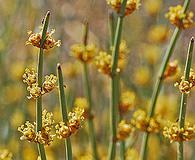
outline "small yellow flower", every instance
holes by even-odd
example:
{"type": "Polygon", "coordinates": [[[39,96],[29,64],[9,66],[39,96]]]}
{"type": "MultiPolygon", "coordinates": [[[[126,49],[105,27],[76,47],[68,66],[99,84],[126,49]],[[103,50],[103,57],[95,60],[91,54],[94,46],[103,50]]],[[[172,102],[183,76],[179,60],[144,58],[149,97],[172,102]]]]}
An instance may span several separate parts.
{"type": "MultiPolygon", "coordinates": [[[[61,41],[60,40],[56,41],[52,36],[52,34],[56,31],[53,29],[52,28],[51,32],[47,32],[46,35],[46,39],[42,48],[46,50],[48,50],[57,46],[58,48],[61,44],[61,41]]],[[[36,47],[40,48],[41,46],[41,44],[42,30],[38,33],[34,33],[31,31],[28,32],[29,37],[27,41],[26,40],[26,45],[29,45],[30,44],[36,47]]]]}
{"type": "MultiPolygon", "coordinates": [[[[123,59],[126,58],[126,57],[130,51],[127,45],[127,42],[124,40],[122,40],[119,47],[119,59],[123,59]]],[[[113,54],[113,49],[115,48],[111,47],[111,51],[113,54]]]]}
{"type": "Polygon", "coordinates": [[[195,125],[191,125],[190,123],[184,124],[186,125],[182,128],[179,127],[178,123],[173,123],[169,122],[168,125],[169,126],[164,127],[163,134],[164,136],[170,140],[170,143],[177,141],[177,142],[188,141],[189,141],[195,138],[195,125]]]}
{"type": "Polygon", "coordinates": [[[34,99],[35,99],[41,96],[41,87],[38,86],[38,83],[33,83],[32,85],[27,87],[27,91],[29,91],[30,95],[26,97],[29,99],[33,98],[34,99]]]}
{"type": "Polygon", "coordinates": [[[13,154],[6,149],[2,149],[4,150],[0,150],[0,160],[13,160],[13,154]]]}
{"type": "Polygon", "coordinates": [[[84,119],[83,115],[84,111],[84,109],[79,107],[77,107],[72,111],[74,112],[69,112],[68,117],[69,115],[68,127],[69,127],[72,134],[73,134],[81,127],[81,123],[84,119]]]}
{"type": "Polygon", "coordinates": [[[70,137],[71,136],[71,132],[69,127],[64,124],[66,123],[62,122],[60,122],[55,126],[56,130],[57,138],[61,139],[64,138],[64,139],[70,137]]]}
{"type": "Polygon", "coordinates": [[[23,76],[23,82],[27,84],[29,86],[33,86],[31,85],[37,82],[37,74],[34,69],[30,69],[26,68],[24,73],[23,76]]]}
{"type": "MultiPolygon", "coordinates": [[[[128,15],[132,13],[137,9],[139,8],[140,4],[140,0],[127,0],[126,8],[125,11],[125,15],[128,15]]],[[[122,2],[122,0],[107,0],[107,4],[111,6],[114,10],[116,10],[117,13],[120,13],[122,2]]]]}
{"type": "Polygon", "coordinates": [[[180,82],[176,82],[175,85],[176,87],[177,85],[181,93],[189,94],[191,90],[195,85],[195,74],[193,70],[193,69],[190,70],[189,81],[186,81],[184,78],[184,76],[182,76],[180,82]]]}
{"type": "MultiPolygon", "coordinates": [[[[95,64],[98,69],[99,72],[107,75],[111,76],[112,59],[112,55],[108,54],[107,52],[101,51],[98,53],[100,54],[95,57],[95,64]]],[[[122,40],[119,47],[119,54],[118,63],[117,72],[121,72],[125,67],[127,63],[127,55],[129,52],[129,47],[128,49],[127,44],[125,40],[122,40]]],[[[113,47],[111,47],[111,53],[113,53],[113,47]]]]}
{"type": "Polygon", "coordinates": [[[112,56],[106,52],[101,51],[97,57],[96,55],[95,61],[96,67],[97,67],[99,72],[107,75],[111,75],[111,66],[112,56]]]}
{"type": "Polygon", "coordinates": [[[93,118],[93,114],[92,116],[90,112],[89,114],[89,105],[87,99],[82,97],[79,97],[75,99],[74,106],[75,108],[79,107],[84,109],[84,111],[83,115],[84,119],[88,119],[93,118]]]}
{"type": "Polygon", "coordinates": [[[125,113],[130,110],[134,109],[135,105],[134,107],[135,103],[135,93],[130,91],[124,91],[126,92],[122,92],[119,104],[119,109],[121,114],[125,113]]]}
{"type": "Polygon", "coordinates": [[[194,16],[193,12],[184,13],[183,8],[181,5],[176,5],[178,6],[172,7],[169,8],[169,12],[165,15],[167,19],[168,18],[170,20],[171,24],[173,24],[177,26],[178,28],[185,29],[189,28],[194,24],[193,17],[194,16]]]}
{"type": "Polygon", "coordinates": [[[67,123],[66,121],[67,125],[66,126],[65,122],[60,122],[55,126],[56,130],[57,138],[61,139],[63,138],[67,138],[71,136],[72,134],[76,133],[81,126],[81,124],[84,119],[83,115],[84,111],[84,109],[79,107],[76,107],[71,113],[70,111],[68,115],[69,119],[67,123]]]}
{"type": "Polygon", "coordinates": [[[35,142],[36,140],[34,139],[36,139],[35,124],[35,123],[33,124],[28,121],[26,122],[25,123],[25,124],[20,126],[19,128],[18,126],[18,131],[19,131],[23,134],[20,138],[20,140],[26,140],[30,142],[35,142]]]}
{"type": "Polygon", "coordinates": [[[118,124],[117,135],[117,140],[123,140],[127,138],[128,136],[129,138],[129,136],[132,132],[133,131],[133,127],[131,126],[132,125],[125,122],[127,121],[123,120],[118,124]]]}
{"type": "Polygon", "coordinates": [[[83,44],[74,44],[76,45],[72,45],[71,48],[71,53],[74,57],[83,62],[87,63],[91,61],[94,57],[97,51],[97,49],[95,45],[93,44],[89,44],[86,46],[83,44]]]}
{"type": "Polygon", "coordinates": [[[38,85],[37,76],[37,74],[34,69],[31,69],[31,70],[27,68],[26,70],[25,68],[25,73],[23,75],[23,82],[27,84],[28,85],[27,87],[27,91],[29,91],[30,95],[26,98],[31,99],[31,98],[35,99],[45,94],[50,92],[56,87],[57,77],[52,74],[48,76],[49,75],[45,76],[45,80],[40,88],[38,85]]]}
{"type": "Polygon", "coordinates": [[[57,77],[52,74],[51,75],[47,76],[49,75],[45,76],[45,80],[42,86],[42,94],[48,93],[49,92],[53,90],[56,86],[57,81],[57,77]]]}
{"type": "Polygon", "coordinates": [[[148,118],[146,112],[144,110],[138,109],[140,110],[135,111],[133,115],[133,117],[131,121],[131,124],[137,128],[138,129],[145,132],[154,133],[159,133],[162,127],[162,120],[160,116],[158,115],[153,116],[152,118],[148,118]]]}

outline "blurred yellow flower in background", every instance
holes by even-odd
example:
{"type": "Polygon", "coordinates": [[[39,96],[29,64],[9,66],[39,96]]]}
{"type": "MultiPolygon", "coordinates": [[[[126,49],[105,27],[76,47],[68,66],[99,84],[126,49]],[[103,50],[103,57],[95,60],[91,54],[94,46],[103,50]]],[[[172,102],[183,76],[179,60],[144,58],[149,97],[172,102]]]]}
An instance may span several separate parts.
{"type": "Polygon", "coordinates": [[[170,32],[168,28],[168,27],[165,26],[165,25],[159,24],[161,25],[155,25],[150,28],[148,34],[148,40],[151,42],[157,43],[161,43],[165,42],[168,38],[170,34],[170,32]]]}
{"type": "Polygon", "coordinates": [[[95,45],[93,44],[89,44],[86,46],[83,44],[75,44],[71,46],[71,52],[72,56],[76,58],[82,62],[88,63],[88,62],[92,61],[97,52],[97,49],[95,45]]]}
{"type": "Polygon", "coordinates": [[[144,4],[143,2],[145,10],[152,16],[154,16],[159,13],[159,12],[162,7],[162,0],[146,0],[144,4]]]}

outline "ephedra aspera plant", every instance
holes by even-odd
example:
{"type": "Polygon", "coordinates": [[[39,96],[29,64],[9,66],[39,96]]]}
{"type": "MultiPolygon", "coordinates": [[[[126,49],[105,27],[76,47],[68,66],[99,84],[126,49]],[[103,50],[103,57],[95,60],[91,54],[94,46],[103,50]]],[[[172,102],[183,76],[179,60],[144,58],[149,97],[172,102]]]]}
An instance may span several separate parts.
{"type": "MultiPolygon", "coordinates": [[[[54,68],[57,71],[46,76],[44,71],[49,64],[44,65],[50,57],[45,55],[50,52],[54,52],[53,48],[62,47],[66,42],[54,39],[54,29],[49,29],[49,25],[51,13],[48,11],[41,23],[40,31],[36,33],[29,31],[26,45],[31,45],[39,50],[37,57],[36,66],[31,67],[27,66],[23,73],[22,80],[26,88],[26,99],[33,102],[33,106],[35,111],[35,120],[32,122],[28,120],[19,126],[20,140],[30,142],[30,145],[36,144],[37,148],[36,160],[50,160],[50,154],[47,150],[50,146],[55,154],[54,159],[79,160],[102,160],[106,159],[111,160],[137,160],[156,159],[151,157],[151,153],[157,148],[161,153],[155,153],[159,159],[170,159],[185,160],[185,141],[191,141],[195,139],[195,123],[186,121],[188,116],[187,109],[190,104],[186,102],[189,99],[195,85],[195,74],[193,70],[193,56],[194,38],[191,38],[188,49],[182,42],[182,48],[186,51],[182,54],[187,56],[185,63],[184,75],[178,79],[179,72],[183,71],[182,62],[175,59],[171,60],[172,55],[177,47],[181,33],[185,34],[188,29],[194,26],[193,16],[193,12],[188,10],[190,5],[190,0],[184,0],[183,5],[171,6],[165,16],[170,23],[176,27],[172,33],[167,26],[162,25],[152,26],[148,32],[149,44],[135,43],[143,54],[141,58],[145,67],[137,67],[136,62],[129,61],[129,57],[134,56],[135,52],[131,49],[129,41],[125,39],[125,28],[126,20],[131,19],[133,14],[140,12],[144,9],[154,18],[157,12],[161,9],[162,1],[148,0],[144,1],[136,0],[105,0],[109,9],[108,18],[108,24],[109,34],[104,36],[109,36],[109,42],[106,47],[103,47],[96,42],[91,41],[91,31],[93,26],[87,18],[84,22],[82,36],[77,38],[83,39],[69,46],[69,52],[63,60],[59,59],[54,68]],[[181,94],[180,105],[176,104],[174,110],[174,118],[167,117],[167,110],[171,109],[173,103],[178,100],[171,97],[170,104],[167,108],[162,105],[169,102],[167,96],[163,99],[160,93],[166,93],[162,86],[173,77],[175,84],[171,80],[168,85],[175,85],[175,90],[179,89],[181,94]],[[50,95],[57,99],[52,104],[57,103],[58,109],[60,114],[54,111],[49,112],[50,108],[44,107],[44,97],[49,97],[50,95]],[[160,44],[166,41],[169,41],[168,45],[164,44],[165,52],[161,57],[155,55],[159,50],[160,44]],[[168,151],[164,152],[166,146],[170,147],[170,150],[177,154],[168,154],[168,151]],[[159,100],[162,106],[159,110],[158,104],[159,100]],[[178,146],[170,145],[175,142],[178,146]],[[146,66],[146,60],[150,65],[146,66]],[[158,74],[153,76],[156,70],[158,74]],[[73,58],[71,61],[66,57],[73,58]],[[102,83],[105,78],[107,82],[102,83]],[[52,96],[57,94],[58,98],[52,96]],[[160,67],[156,64],[160,62],[160,67]],[[127,70],[129,66],[132,70],[127,70]],[[108,109],[104,111],[103,107],[108,109]],[[78,81],[79,85],[75,85],[78,81]],[[57,120],[53,117],[57,116],[57,120]],[[135,72],[131,73],[133,69],[135,72]]],[[[0,151],[0,160],[7,160],[14,159],[14,154],[5,149],[0,151]]],[[[173,95],[178,96],[174,89],[170,89],[173,95]]],[[[190,151],[192,155],[195,155],[195,151],[190,151]]]]}

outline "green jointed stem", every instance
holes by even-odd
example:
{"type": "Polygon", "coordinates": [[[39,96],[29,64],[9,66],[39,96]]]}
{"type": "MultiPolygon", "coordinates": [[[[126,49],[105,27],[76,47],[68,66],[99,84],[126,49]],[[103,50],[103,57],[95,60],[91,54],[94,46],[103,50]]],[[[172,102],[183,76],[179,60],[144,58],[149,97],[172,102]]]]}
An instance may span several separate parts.
{"type": "Polygon", "coordinates": [[[115,13],[111,12],[109,14],[109,23],[110,37],[110,46],[113,46],[114,44],[114,39],[115,27],[114,18],[114,14],[115,13]]]}
{"type": "MultiPolygon", "coordinates": [[[[151,100],[150,109],[148,117],[150,118],[154,115],[157,99],[161,89],[163,80],[164,73],[166,69],[168,63],[175,47],[177,41],[181,32],[181,29],[177,28],[176,28],[174,32],[168,47],[165,54],[161,67],[159,73],[158,78],[153,91],[151,100]]],[[[149,133],[144,133],[143,138],[141,149],[140,158],[140,160],[146,160],[147,158],[147,146],[149,135],[149,133]]],[[[190,2],[190,0],[185,0],[184,2],[183,9],[184,13],[186,12],[189,6],[190,2]]]]}
{"type": "MultiPolygon", "coordinates": [[[[48,11],[44,19],[43,24],[42,38],[40,44],[40,51],[38,57],[38,64],[37,68],[38,76],[38,86],[40,87],[42,86],[43,76],[43,47],[46,37],[47,30],[49,22],[50,12],[48,11]]],[[[37,132],[41,130],[42,126],[42,97],[38,97],[40,98],[37,98],[36,103],[36,117],[37,129],[36,127],[37,132]]],[[[38,144],[38,147],[39,155],[41,159],[42,160],[46,160],[46,156],[44,146],[42,144],[38,144]]]]}
{"type": "MultiPolygon", "coordinates": [[[[109,20],[110,36],[110,46],[112,47],[114,44],[114,39],[115,27],[114,14],[115,13],[111,12],[109,14],[109,20]]],[[[121,141],[120,144],[120,159],[123,160],[125,159],[125,141],[121,141]]],[[[118,96],[115,96],[119,98],[118,99],[119,101],[120,93],[120,74],[118,74],[117,76],[118,86],[117,84],[118,89],[117,94],[118,92],[118,96]]],[[[119,120],[122,120],[122,115],[120,115],[119,120]]]]}
{"type": "MultiPolygon", "coordinates": [[[[58,80],[59,88],[59,98],[61,110],[63,121],[64,123],[65,121],[65,125],[68,121],[68,118],[67,107],[65,94],[64,89],[64,85],[62,72],[60,64],[58,64],[57,67],[58,80]]],[[[68,138],[65,140],[66,156],[66,160],[72,160],[72,150],[70,138],[68,138]]]]}
{"type": "Polygon", "coordinates": [[[121,9],[121,13],[118,16],[117,24],[115,32],[114,41],[114,46],[112,58],[112,66],[111,73],[112,71],[111,80],[111,104],[110,111],[111,117],[110,115],[111,121],[110,119],[111,134],[111,138],[110,142],[108,159],[110,160],[114,160],[115,159],[116,151],[116,130],[117,120],[118,96],[118,90],[119,84],[117,72],[118,61],[119,53],[119,48],[121,40],[122,30],[123,23],[123,19],[125,15],[125,12],[127,0],[123,0],[122,3],[121,9]]]}
{"type": "MultiPolygon", "coordinates": [[[[192,58],[194,43],[194,38],[192,38],[189,45],[187,57],[185,69],[184,73],[184,77],[185,81],[189,81],[190,70],[191,68],[192,58]]],[[[185,123],[185,119],[187,103],[187,97],[188,95],[186,93],[182,93],[181,100],[180,108],[179,119],[179,127],[182,128],[184,127],[185,123]]],[[[182,160],[184,159],[183,152],[183,142],[179,142],[178,145],[177,156],[177,160],[182,160]]]]}
{"type": "MultiPolygon", "coordinates": [[[[87,63],[83,63],[84,80],[84,84],[85,94],[86,94],[87,100],[89,104],[88,112],[89,114],[88,124],[89,130],[89,138],[91,145],[92,149],[93,157],[94,160],[98,160],[99,159],[98,156],[96,140],[95,130],[92,116],[92,108],[93,104],[91,94],[91,90],[89,78],[88,71],[89,73],[87,63]]],[[[88,38],[88,24],[89,23],[85,22],[84,27],[84,32],[83,43],[86,47],[87,44],[88,38]]]]}

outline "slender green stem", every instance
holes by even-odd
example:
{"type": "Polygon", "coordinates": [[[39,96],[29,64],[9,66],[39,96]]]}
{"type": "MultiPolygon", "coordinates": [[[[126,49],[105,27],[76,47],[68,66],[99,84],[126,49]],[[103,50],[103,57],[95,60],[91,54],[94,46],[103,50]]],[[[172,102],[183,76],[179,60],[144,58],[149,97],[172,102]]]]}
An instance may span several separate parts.
{"type": "MultiPolygon", "coordinates": [[[[59,92],[59,98],[61,110],[63,121],[66,125],[68,121],[67,105],[64,89],[64,85],[62,72],[60,64],[57,64],[57,72],[58,76],[59,92]]],[[[65,141],[66,155],[66,159],[68,160],[72,160],[72,150],[70,138],[67,138],[65,141]]]]}
{"type": "Polygon", "coordinates": [[[109,14],[109,23],[110,37],[110,46],[113,46],[114,44],[114,39],[115,27],[114,18],[114,14],[115,13],[111,12],[109,14]]]}
{"type": "MultiPolygon", "coordinates": [[[[89,104],[88,112],[89,116],[88,122],[89,132],[89,137],[92,149],[93,157],[94,160],[98,160],[99,159],[98,156],[96,140],[95,130],[93,120],[93,118],[91,118],[92,112],[91,114],[92,110],[93,102],[92,103],[91,89],[88,72],[88,67],[87,63],[83,63],[84,80],[84,86],[85,92],[87,99],[87,100],[89,104]]],[[[84,30],[83,43],[86,47],[87,44],[88,38],[88,24],[86,21],[84,25],[84,30]]]]}
{"type": "Polygon", "coordinates": [[[117,117],[118,99],[118,90],[119,84],[117,70],[118,63],[119,49],[120,44],[121,40],[122,30],[123,23],[123,19],[125,15],[125,12],[127,0],[124,0],[122,1],[121,12],[118,16],[116,30],[114,38],[114,42],[112,59],[112,63],[111,74],[112,72],[111,79],[111,104],[110,111],[111,117],[110,115],[111,121],[110,120],[111,132],[111,139],[109,149],[109,154],[108,158],[109,160],[113,160],[115,159],[116,151],[116,133],[117,117]]]}
{"type": "Polygon", "coordinates": [[[121,141],[120,144],[120,160],[125,160],[125,141],[121,141]]]}
{"type": "MultiPolygon", "coordinates": [[[[111,12],[109,14],[109,24],[110,28],[109,26],[110,30],[110,46],[113,46],[114,45],[114,41],[115,25],[115,21],[114,14],[115,13],[111,12]]],[[[123,160],[125,159],[125,141],[121,141],[120,144],[120,159],[123,160]]],[[[117,94],[118,92],[118,96],[115,96],[119,98],[118,99],[119,101],[120,93],[120,76],[118,73],[117,78],[118,83],[117,81],[118,85],[116,86],[118,87],[117,90],[118,88],[117,94]]],[[[123,117],[122,116],[121,114],[119,118],[121,121],[123,117]]],[[[118,113],[117,114],[118,116],[118,113]]]]}
{"type": "MultiPolygon", "coordinates": [[[[192,57],[194,44],[194,38],[192,38],[189,45],[187,57],[185,69],[184,73],[184,77],[185,81],[189,81],[190,70],[192,61],[192,57]]],[[[182,93],[181,100],[180,108],[179,119],[179,127],[182,128],[184,127],[185,123],[185,119],[187,103],[187,99],[188,95],[186,93],[182,93]]],[[[183,142],[179,142],[178,145],[177,156],[177,160],[182,160],[184,159],[183,152],[183,142]]]]}
{"type": "MultiPolygon", "coordinates": [[[[40,51],[38,57],[38,64],[37,68],[38,76],[38,86],[40,87],[42,86],[43,76],[43,46],[46,38],[46,34],[49,22],[50,12],[48,11],[44,19],[43,23],[42,38],[40,44],[40,51]]],[[[36,115],[37,129],[36,127],[37,132],[41,130],[42,126],[42,97],[38,97],[40,98],[37,98],[36,103],[36,115]]],[[[46,160],[46,156],[44,146],[42,144],[38,144],[38,149],[41,160],[46,160]]]]}
{"type": "MultiPolygon", "coordinates": [[[[181,32],[181,29],[177,28],[176,28],[174,32],[168,47],[165,54],[159,73],[158,78],[155,85],[152,95],[150,107],[149,113],[148,117],[150,118],[154,115],[157,99],[161,89],[163,80],[164,73],[166,69],[168,63],[173,52],[177,41],[181,32]]],[[[147,158],[147,145],[149,136],[148,134],[150,133],[144,133],[143,138],[141,149],[140,158],[140,160],[146,160],[147,158]]],[[[184,14],[186,12],[189,6],[190,2],[190,0],[185,0],[183,7],[184,14]]]]}

